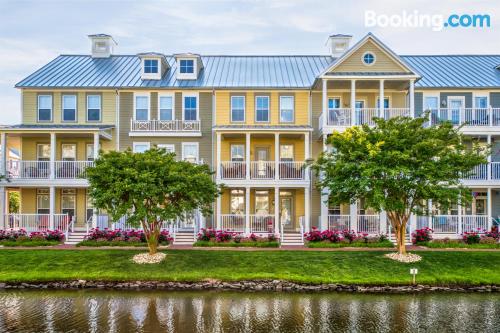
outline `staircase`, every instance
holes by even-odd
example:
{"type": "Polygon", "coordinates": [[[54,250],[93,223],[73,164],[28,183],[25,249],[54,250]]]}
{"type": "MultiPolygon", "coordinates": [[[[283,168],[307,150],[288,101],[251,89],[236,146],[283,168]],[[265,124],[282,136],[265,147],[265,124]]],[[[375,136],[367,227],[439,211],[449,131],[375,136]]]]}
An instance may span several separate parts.
{"type": "MultiPolygon", "coordinates": [[[[406,234],[405,241],[405,245],[413,245],[411,239],[411,235],[407,233],[406,234]]],[[[392,233],[390,236],[391,236],[390,241],[394,244],[396,245],[396,239],[395,234],[392,233]]]]}
{"type": "Polygon", "coordinates": [[[68,238],[65,240],[64,244],[69,245],[75,245],[80,242],[84,240],[84,238],[86,235],[86,230],[76,230],[72,232],[69,232],[68,238]]]}
{"type": "Polygon", "coordinates": [[[187,245],[192,246],[195,241],[195,239],[193,231],[177,231],[175,237],[173,244],[174,245],[187,245]]]}
{"type": "Polygon", "coordinates": [[[281,243],[281,247],[286,246],[303,246],[304,244],[303,240],[302,239],[302,235],[298,232],[284,232],[283,234],[283,238],[281,243]]]}

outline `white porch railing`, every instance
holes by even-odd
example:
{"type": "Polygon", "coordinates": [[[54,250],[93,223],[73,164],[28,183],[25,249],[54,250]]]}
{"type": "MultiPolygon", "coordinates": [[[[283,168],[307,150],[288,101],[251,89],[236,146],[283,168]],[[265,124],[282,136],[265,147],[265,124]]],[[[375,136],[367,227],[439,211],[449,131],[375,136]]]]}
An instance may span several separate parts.
{"type": "Polygon", "coordinates": [[[221,230],[227,231],[238,232],[245,232],[245,215],[227,214],[221,214],[221,230]]]}
{"type": "Polygon", "coordinates": [[[275,162],[273,161],[252,161],[251,164],[250,175],[251,179],[274,179],[275,175],[275,162]]]}
{"type": "Polygon", "coordinates": [[[384,117],[385,119],[389,119],[397,117],[411,117],[410,109],[408,108],[386,108],[388,109],[384,109],[384,117]]]}
{"type": "Polygon", "coordinates": [[[355,110],[355,125],[362,125],[366,124],[371,126],[375,125],[373,118],[378,117],[379,117],[379,109],[377,108],[359,108],[355,110]]]}
{"type": "Polygon", "coordinates": [[[489,224],[489,220],[488,216],[484,215],[463,215],[461,216],[462,228],[462,232],[481,231],[487,230],[490,228],[489,224]]]}
{"type": "MultiPolygon", "coordinates": [[[[360,125],[365,124],[374,125],[373,117],[381,117],[388,119],[400,116],[409,117],[411,116],[409,108],[385,108],[383,113],[377,108],[357,108],[355,111],[354,125],[360,125]]],[[[336,108],[334,109],[328,109],[327,115],[326,124],[330,126],[351,126],[352,122],[352,108],[336,108]]],[[[323,121],[323,113],[320,120],[323,121]]]]}
{"type": "Polygon", "coordinates": [[[350,217],[350,215],[328,215],[328,229],[332,231],[336,231],[351,230],[350,217]]]}
{"type": "Polygon", "coordinates": [[[274,223],[275,219],[274,220],[274,215],[250,215],[250,232],[253,233],[274,233],[274,227],[275,227],[274,223]]]}
{"type": "Polygon", "coordinates": [[[328,109],[327,125],[332,126],[350,126],[351,124],[351,116],[352,110],[349,108],[340,108],[336,109],[328,109]]]}
{"type": "Polygon", "coordinates": [[[54,224],[51,228],[51,214],[6,214],[5,217],[6,229],[24,229],[28,232],[34,232],[52,230],[57,230],[66,231],[69,226],[71,221],[70,217],[66,214],[53,214],[53,220],[54,224]]]}
{"type": "Polygon", "coordinates": [[[94,161],[55,161],[55,179],[68,179],[83,178],[87,175],[85,171],[87,167],[90,167],[94,165],[94,161]]]}
{"type": "Polygon", "coordinates": [[[147,120],[147,121],[131,119],[130,127],[132,132],[140,131],[157,132],[200,132],[200,120],[147,120]]]}
{"type": "Polygon", "coordinates": [[[300,180],[305,179],[305,174],[306,166],[305,162],[286,162],[282,161],[280,162],[279,163],[279,177],[280,179],[291,180],[300,180]]]}
{"type": "Polygon", "coordinates": [[[242,161],[235,162],[231,161],[224,161],[220,163],[221,170],[221,178],[224,179],[244,179],[246,176],[246,162],[242,161]]]}
{"type": "Polygon", "coordinates": [[[459,215],[436,215],[432,217],[432,227],[431,227],[434,231],[434,233],[450,233],[459,234],[459,215]]]}
{"type": "Polygon", "coordinates": [[[50,176],[50,161],[38,161],[16,160],[9,160],[7,164],[7,175],[9,178],[24,179],[48,179],[50,176]]]}
{"type": "Polygon", "coordinates": [[[432,125],[438,124],[445,121],[451,121],[453,124],[458,125],[466,124],[466,126],[500,126],[500,108],[489,108],[443,108],[426,110],[430,112],[430,120],[432,125]]]}
{"type": "Polygon", "coordinates": [[[492,162],[490,163],[491,171],[491,179],[498,180],[500,179],[500,162],[492,162]]]}
{"type": "Polygon", "coordinates": [[[476,166],[469,173],[465,175],[464,175],[463,179],[468,180],[487,180],[488,178],[488,164],[481,164],[476,166]]]}
{"type": "Polygon", "coordinates": [[[379,215],[357,215],[357,232],[371,234],[379,234],[380,232],[380,219],[379,215]]]}

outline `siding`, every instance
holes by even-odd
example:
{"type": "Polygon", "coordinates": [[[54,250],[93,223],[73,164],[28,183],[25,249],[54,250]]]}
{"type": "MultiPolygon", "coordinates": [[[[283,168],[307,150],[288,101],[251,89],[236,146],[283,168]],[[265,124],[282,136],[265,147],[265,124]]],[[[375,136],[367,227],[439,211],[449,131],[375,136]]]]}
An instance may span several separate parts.
{"type": "MultiPolygon", "coordinates": [[[[59,138],[56,135],[56,160],[61,160],[62,156],[61,152],[63,144],[75,144],[76,146],[77,160],[86,160],[86,144],[93,144],[93,138],[89,137],[90,138],[65,137],[59,138]]],[[[36,137],[23,137],[21,142],[22,160],[37,160],[37,144],[50,144],[50,140],[49,135],[44,136],[36,137]]]]}
{"type": "Polygon", "coordinates": [[[423,93],[421,92],[415,92],[414,96],[415,106],[415,114],[418,116],[422,115],[423,111],[423,93]]]}
{"type": "MultiPolygon", "coordinates": [[[[472,93],[470,92],[457,93],[455,92],[441,92],[440,95],[440,107],[442,106],[443,101],[446,101],[447,104],[447,98],[451,96],[454,96],[465,97],[465,107],[467,108],[471,108],[472,106],[472,93]]],[[[447,107],[450,107],[447,105],[446,103],[447,107]]]]}
{"type": "MultiPolygon", "coordinates": [[[[250,157],[253,162],[256,158],[256,153],[255,155],[256,148],[268,148],[268,161],[275,161],[275,150],[274,137],[266,138],[259,137],[257,138],[250,138],[250,157]]],[[[294,159],[297,161],[304,161],[305,153],[305,146],[303,136],[301,139],[297,139],[287,138],[283,133],[280,137],[280,144],[289,144],[293,145],[294,149],[294,159]]],[[[221,157],[222,161],[229,161],[231,156],[230,148],[232,144],[241,144],[245,145],[245,137],[237,138],[231,137],[225,139],[223,135],[221,143],[221,157]]]]}

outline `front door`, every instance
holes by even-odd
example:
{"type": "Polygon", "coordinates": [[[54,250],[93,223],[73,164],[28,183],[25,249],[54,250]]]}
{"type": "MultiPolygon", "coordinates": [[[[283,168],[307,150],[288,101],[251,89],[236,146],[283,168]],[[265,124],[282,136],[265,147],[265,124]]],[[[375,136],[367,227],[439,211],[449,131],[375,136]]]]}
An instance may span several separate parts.
{"type": "Polygon", "coordinates": [[[356,121],[356,125],[360,125],[364,123],[365,121],[363,115],[363,110],[361,109],[365,108],[365,104],[363,100],[358,100],[356,101],[355,102],[356,121]]]}
{"type": "Polygon", "coordinates": [[[292,203],[293,203],[292,197],[291,195],[288,195],[284,196],[280,196],[280,221],[283,225],[283,228],[287,230],[293,230],[295,229],[293,216],[293,207],[292,203]]]}
{"type": "Polygon", "coordinates": [[[454,124],[459,124],[460,120],[460,115],[461,111],[464,107],[465,102],[464,97],[449,97],[448,100],[448,107],[449,105],[448,114],[448,119],[454,124]]]}

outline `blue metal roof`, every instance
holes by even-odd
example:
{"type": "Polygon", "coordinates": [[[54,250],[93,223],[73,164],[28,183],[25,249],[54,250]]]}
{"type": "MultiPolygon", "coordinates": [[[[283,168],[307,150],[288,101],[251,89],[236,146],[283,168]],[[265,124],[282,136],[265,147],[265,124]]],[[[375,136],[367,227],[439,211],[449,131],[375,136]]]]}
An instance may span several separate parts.
{"type": "MultiPolygon", "coordinates": [[[[54,88],[223,88],[308,88],[312,87],[318,75],[333,63],[334,58],[325,56],[202,56],[203,68],[197,80],[176,80],[177,66],[173,55],[165,57],[171,67],[160,80],[141,80],[140,58],[135,55],[115,55],[108,58],[93,58],[88,55],[61,55],[17,84],[16,87],[25,88],[33,87],[54,88]]],[[[423,77],[416,83],[416,88],[431,88],[454,87],[469,88],[488,87],[500,87],[500,70],[495,68],[500,65],[500,55],[431,55],[427,56],[400,56],[423,77]]]]}

